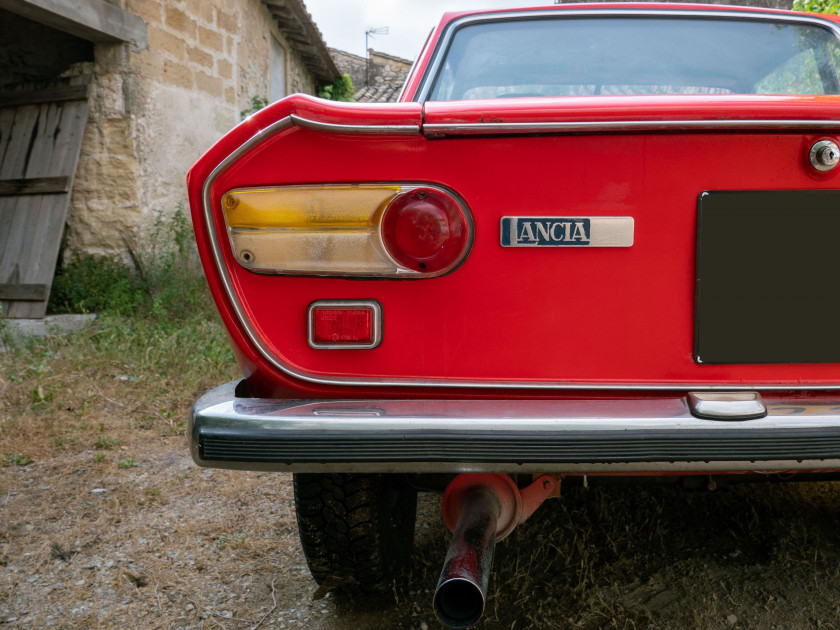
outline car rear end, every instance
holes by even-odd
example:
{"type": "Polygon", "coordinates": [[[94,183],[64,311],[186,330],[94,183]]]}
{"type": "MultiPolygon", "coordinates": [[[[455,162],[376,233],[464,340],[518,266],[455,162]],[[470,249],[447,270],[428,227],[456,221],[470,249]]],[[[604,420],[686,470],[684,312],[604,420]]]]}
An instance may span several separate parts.
{"type": "MultiPolygon", "coordinates": [[[[434,32],[397,105],[342,105],[296,95],[276,103],[236,127],[194,166],[189,181],[194,223],[207,275],[246,378],[208,393],[196,403],[191,430],[193,458],[204,466],[296,472],[306,493],[326,479],[378,478],[383,497],[413,492],[404,482],[449,484],[443,508],[457,539],[461,521],[492,514],[491,539],[468,552],[479,558],[558,488],[565,476],[820,472],[840,471],[840,300],[833,286],[840,264],[835,234],[840,233],[838,33],[833,21],[780,12],[601,5],[530,11],[452,15],[434,32]]],[[[482,600],[450,574],[437,611],[449,625],[466,624],[457,603],[482,600]]],[[[312,566],[317,579],[333,569],[312,566]]]]}

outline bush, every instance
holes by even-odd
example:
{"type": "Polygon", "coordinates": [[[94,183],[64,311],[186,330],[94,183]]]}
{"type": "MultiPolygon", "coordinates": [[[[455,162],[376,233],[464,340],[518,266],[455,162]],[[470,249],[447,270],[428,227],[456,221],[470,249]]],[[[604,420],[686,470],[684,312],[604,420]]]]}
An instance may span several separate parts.
{"type": "Polygon", "coordinates": [[[818,13],[835,14],[840,13],[840,0],[794,0],[792,7],[795,11],[818,13]]]}
{"type": "Polygon", "coordinates": [[[354,102],[354,97],[355,89],[349,74],[345,74],[339,78],[332,82],[322,83],[317,86],[316,92],[318,97],[335,101],[354,102]]]}
{"type": "Polygon", "coordinates": [[[109,311],[124,314],[132,314],[143,300],[143,292],[139,282],[129,266],[120,261],[99,256],[86,255],[75,257],[64,267],[58,270],[53,282],[48,308],[50,313],[81,313],[109,311]]]}
{"type": "Polygon", "coordinates": [[[160,377],[177,377],[187,388],[213,374],[229,373],[235,364],[230,347],[201,268],[191,224],[180,206],[170,219],[158,215],[142,247],[129,251],[128,260],[124,261],[97,256],[80,256],[59,271],[54,282],[50,303],[50,312],[96,312],[99,316],[95,326],[66,343],[85,345],[85,355],[93,354],[104,361],[119,365],[118,372],[130,380],[139,374],[153,372],[160,377]]]}
{"type": "Polygon", "coordinates": [[[159,212],[142,248],[128,250],[129,261],[93,255],[78,255],[57,272],[53,283],[48,310],[52,313],[82,313],[95,312],[105,315],[151,319],[156,321],[174,323],[192,315],[202,315],[209,318],[216,316],[199,263],[191,226],[183,208],[179,206],[171,218],[165,218],[159,212]]]}

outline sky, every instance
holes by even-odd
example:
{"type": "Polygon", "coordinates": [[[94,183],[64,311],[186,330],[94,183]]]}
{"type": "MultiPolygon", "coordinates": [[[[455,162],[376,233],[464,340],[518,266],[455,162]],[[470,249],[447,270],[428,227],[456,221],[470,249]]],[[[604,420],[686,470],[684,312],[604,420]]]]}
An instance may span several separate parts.
{"type": "Polygon", "coordinates": [[[368,41],[370,47],[381,52],[412,60],[418,55],[428,34],[445,12],[478,9],[506,8],[549,5],[554,0],[304,0],[306,6],[322,34],[328,46],[363,56],[365,52],[365,31],[370,28],[388,27],[388,34],[376,35],[368,41]]]}

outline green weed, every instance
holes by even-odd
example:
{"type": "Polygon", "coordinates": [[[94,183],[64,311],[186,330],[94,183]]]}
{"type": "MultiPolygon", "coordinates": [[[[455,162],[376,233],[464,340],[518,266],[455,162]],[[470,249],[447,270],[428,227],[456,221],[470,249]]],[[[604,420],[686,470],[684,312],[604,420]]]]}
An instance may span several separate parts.
{"type": "Polygon", "coordinates": [[[138,466],[138,465],[134,457],[130,457],[122,460],[118,463],[119,468],[128,469],[138,466]]]}
{"type": "Polygon", "coordinates": [[[241,118],[243,119],[267,106],[269,102],[267,98],[256,95],[252,96],[251,103],[250,107],[241,111],[240,114],[241,118]]]}
{"type": "Polygon", "coordinates": [[[242,531],[238,531],[233,534],[229,535],[221,535],[216,541],[216,547],[220,548],[225,545],[231,543],[243,543],[245,540],[245,535],[242,531]]]}
{"type": "Polygon", "coordinates": [[[95,446],[98,449],[109,449],[122,444],[120,439],[102,435],[100,435],[97,439],[95,446]]]}
{"type": "Polygon", "coordinates": [[[24,455],[15,454],[11,455],[3,455],[2,460],[3,466],[27,466],[31,461],[31,457],[24,455]]]}

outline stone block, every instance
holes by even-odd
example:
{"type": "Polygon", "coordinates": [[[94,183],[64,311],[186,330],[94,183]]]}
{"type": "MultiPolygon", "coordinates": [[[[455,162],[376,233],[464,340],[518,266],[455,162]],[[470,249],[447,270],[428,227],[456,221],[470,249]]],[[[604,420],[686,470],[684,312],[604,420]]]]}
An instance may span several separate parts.
{"type": "Polygon", "coordinates": [[[175,62],[167,60],[164,64],[162,79],[166,82],[176,86],[188,89],[192,89],[194,84],[192,71],[182,63],[175,62]]]}
{"type": "Polygon", "coordinates": [[[199,26],[198,33],[198,39],[201,46],[209,50],[221,52],[224,50],[224,43],[223,36],[219,33],[213,30],[199,26]]]}
{"type": "Polygon", "coordinates": [[[196,22],[186,13],[174,7],[168,6],[165,12],[165,24],[173,30],[190,38],[194,38],[196,31],[196,22]]]}
{"type": "Polygon", "coordinates": [[[214,59],[211,54],[201,49],[194,47],[190,47],[187,51],[187,58],[191,61],[207,69],[212,70],[214,65],[214,59]]]}
{"type": "Polygon", "coordinates": [[[201,23],[211,26],[215,24],[215,9],[212,2],[208,0],[188,0],[186,7],[187,12],[194,17],[201,23]]]}
{"type": "Polygon", "coordinates": [[[126,7],[127,10],[145,21],[150,26],[162,23],[162,8],[160,4],[156,2],[148,0],[128,0],[126,7]]]}
{"type": "Polygon", "coordinates": [[[236,34],[239,30],[238,20],[236,15],[232,13],[227,13],[219,11],[216,17],[219,30],[228,33],[236,34]]]}
{"type": "Polygon", "coordinates": [[[138,168],[133,140],[127,120],[115,120],[101,124],[99,129],[85,134],[86,142],[79,160],[78,169],[73,191],[73,207],[82,204],[96,202],[107,204],[130,205],[137,203],[138,189],[138,168]]]}
{"type": "Polygon", "coordinates": [[[232,78],[232,64],[228,61],[224,59],[219,59],[217,62],[217,72],[220,77],[224,79],[228,79],[232,78]]]}
{"type": "Polygon", "coordinates": [[[222,97],[223,93],[223,83],[220,78],[211,76],[203,72],[200,71],[195,73],[195,85],[201,90],[215,97],[222,97]]]}
{"type": "Polygon", "coordinates": [[[163,52],[170,58],[177,61],[182,60],[185,55],[185,44],[183,38],[176,36],[157,27],[150,26],[148,32],[149,50],[155,52],[163,52]]]}
{"type": "Polygon", "coordinates": [[[146,81],[157,81],[161,80],[162,70],[163,63],[161,53],[146,50],[132,56],[131,67],[132,72],[137,76],[141,77],[146,81]]]}

